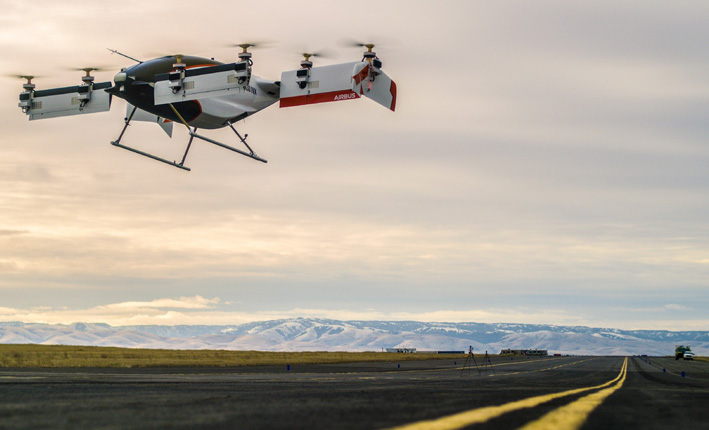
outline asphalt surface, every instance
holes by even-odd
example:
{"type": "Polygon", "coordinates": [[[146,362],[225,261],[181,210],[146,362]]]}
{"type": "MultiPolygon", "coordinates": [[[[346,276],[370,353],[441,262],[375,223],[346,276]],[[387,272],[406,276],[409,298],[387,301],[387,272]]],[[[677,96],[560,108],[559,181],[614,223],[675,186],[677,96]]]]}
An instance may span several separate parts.
{"type": "MultiPolygon", "coordinates": [[[[0,429],[320,429],[382,429],[449,417],[466,411],[481,412],[502,405],[513,406],[525,399],[545,399],[540,405],[515,409],[487,418],[475,424],[457,424],[451,428],[498,429],[519,428],[563,407],[595,393],[599,396],[610,386],[612,392],[583,418],[583,429],[635,428],[652,429],[683,428],[695,430],[709,429],[709,363],[677,361],[671,358],[630,357],[625,374],[625,357],[555,357],[526,359],[494,358],[478,371],[475,366],[463,369],[464,359],[393,363],[293,366],[289,372],[283,367],[150,369],[0,369],[0,429]],[[547,400],[545,396],[577,389],[587,390],[547,400]]],[[[431,427],[424,422],[421,428],[431,427]]]]}

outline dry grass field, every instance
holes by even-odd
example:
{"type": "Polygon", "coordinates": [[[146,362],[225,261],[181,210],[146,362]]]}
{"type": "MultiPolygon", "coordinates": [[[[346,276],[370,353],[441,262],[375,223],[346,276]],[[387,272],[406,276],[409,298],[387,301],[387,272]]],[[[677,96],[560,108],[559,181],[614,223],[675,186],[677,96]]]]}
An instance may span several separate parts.
{"type": "Polygon", "coordinates": [[[275,352],[253,351],[136,349],[109,347],[18,344],[0,344],[0,368],[48,368],[71,367],[120,367],[124,368],[143,367],[225,367],[229,366],[323,364],[354,362],[391,362],[428,359],[445,359],[466,357],[465,355],[413,354],[404,354],[373,352],[275,352]]]}

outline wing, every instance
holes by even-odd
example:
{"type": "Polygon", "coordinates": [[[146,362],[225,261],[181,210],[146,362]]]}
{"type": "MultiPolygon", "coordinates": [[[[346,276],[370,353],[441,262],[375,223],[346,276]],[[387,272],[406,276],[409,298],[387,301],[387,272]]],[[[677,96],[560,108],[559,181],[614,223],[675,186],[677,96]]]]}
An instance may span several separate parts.
{"type": "Polygon", "coordinates": [[[108,111],[111,104],[111,95],[105,91],[112,86],[111,82],[103,82],[90,85],[83,85],[25,92],[20,95],[20,105],[31,120],[51,118],[108,111]]]}
{"type": "Polygon", "coordinates": [[[182,73],[178,71],[156,75],[154,95],[156,105],[216,97],[231,94],[237,94],[247,89],[243,88],[248,84],[247,63],[241,62],[185,70],[182,73]]]}

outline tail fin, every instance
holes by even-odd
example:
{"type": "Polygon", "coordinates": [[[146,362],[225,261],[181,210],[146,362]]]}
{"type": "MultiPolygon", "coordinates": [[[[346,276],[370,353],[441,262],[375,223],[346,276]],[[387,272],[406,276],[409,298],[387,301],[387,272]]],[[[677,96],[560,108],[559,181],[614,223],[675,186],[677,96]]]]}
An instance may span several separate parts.
{"type": "Polygon", "coordinates": [[[367,62],[358,63],[355,68],[353,76],[353,89],[361,95],[370,98],[381,105],[395,111],[396,104],[397,90],[395,82],[389,78],[386,74],[377,69],[372,65],[367,62]]]}
{"type": "MultiPolygon", "coordinates": [[[[132,120],[135,121],[150,122],[157,123],[169,137],[172,137],[173,126],[173,122],[166,119],[150,113],[145,111],[141,109],[137,109],[133,115],[132,120]]],[[[134,106],[128,103],[126,109],[126,119],[134,107],[134,106]]]]}

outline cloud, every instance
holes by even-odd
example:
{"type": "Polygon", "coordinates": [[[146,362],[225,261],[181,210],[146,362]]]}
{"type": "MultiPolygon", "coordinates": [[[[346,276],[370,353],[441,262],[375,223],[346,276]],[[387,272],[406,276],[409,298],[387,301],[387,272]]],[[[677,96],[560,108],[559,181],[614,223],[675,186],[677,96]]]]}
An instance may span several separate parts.
{"type": "Polygon", "coordinates": [[[26,309],[10,308],[0,308],[0,318],[6,321],[13,321],[67,324],[73,322],[107,323],[113,325],[152,324],[190,324],[191,317],[218,306],[220,302],[219,298],[207,298],[198,295],[191,297],[165,298],[148,301],[120,302],[83,309],[47,307],[34,307],[26,309]]]}
{"type": "Polygon", "coordinates": [[[48,307],[25,309],[0,308],[0,318],[5,321],[13,321],[68,324],[74,322],[106,323],[113,325],[153,324],[162,325],[192,324],[223,325],[278,319],[304,317],[343,320],[376,320],[438,322],[517,322],[523,320],[528,323],[546,323],[551,319],[574,325],[584,323],[583,319],[569,312],[559,312],[551,310],[512,309],[458,310],[446,310],[419,312],[338,309],[296,308],[279,311],[255,311],[247,312],[230,310],[212,309],[220,303],[218,298],[211,299],[195,296],[176,299],[158,299],[148,302],[128,302],[111,304],[85,309],[57,309],[48,307]]]}
{"type": "Polygon", "coordinates": [[[0,229],[0,236],[14,236],[19,235],[26,234],[29,232],[26,230],[16,230],[4,229],[0,229]]]}
{"type": "MultiPolygon", "coordinates": [[[[142,302],[122,302],[81,309],[38,307],[25,309],[0,307],[0,320],[31,323],[70,324],[76,322],[105,323],[115,326],[138,325],[232,325],[252,322],[302,317],[341,320],[447,322],[521,323],[637,329],[703,330],[707,321],[701,318],[686,317],[673,320],[656,318],[628,321],[622,318],[604,318],[600,324],[597,317],[570,310],[561,310],[550,308],[512,306],[501,308],[488,307],[477,309],[450,309],[415,311],[369,309],[357,310],[345,308],[336,309],[312,308],[294,308],[279,310],[256,310],[248,311],[227,308],[218,298],[209,299],[199,296],[192,297],[165,298],[142,302]]],[[[667,305],[659,310],[683,310],[688,308],[680,305],[667,305]]],[[[627,309],[613,311],[658,312],[657,309],[627,309]]]]}
{"type": "Polygon", "coordinates": [[[198,295],[193,297],[181,297],[177,299],[158,299],[147,302],[125,302],[106,305],[94,309],[98,310],[133,312],[146,309],[207,309],[215,306],[220,302],[220,298],[207,299],[198,295]]]}
{"type": "Polygon", "coordinates": [[[677,304],[668,304],[664,306],[665,309],[673,311],[684,311],[692,309],[688,307],[683,305],[677,304]]]}
{"type": "Polygon", "coordinates": [[[0,307],[0,316],[11,316],[19,313],[19,310],[17,309],[5,307],[0,307]]]}
{"type": "Polygon", "coordinates": [[[627,312],[644,312],[661,313],[671,311],[688,311],[693,309],[685,305],[677,304],[667,304],[662,306],[646,307],[615,307],[612,309],[616,311],[627,312]]]}

